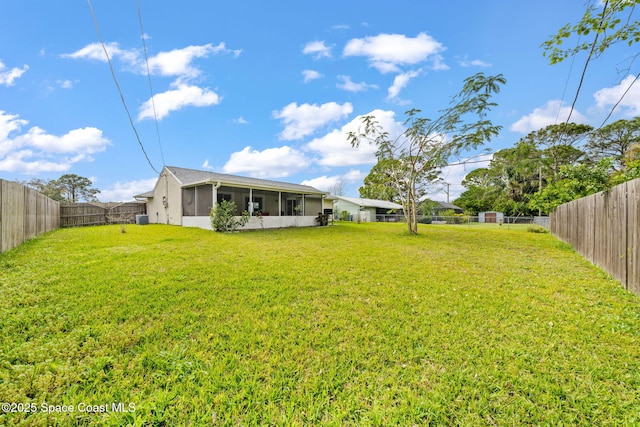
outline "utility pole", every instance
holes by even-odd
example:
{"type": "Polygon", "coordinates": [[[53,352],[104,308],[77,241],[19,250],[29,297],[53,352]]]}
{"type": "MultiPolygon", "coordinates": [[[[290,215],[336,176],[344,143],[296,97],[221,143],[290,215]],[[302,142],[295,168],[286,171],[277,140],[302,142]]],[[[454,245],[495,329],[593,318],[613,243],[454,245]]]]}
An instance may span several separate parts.
{"type": "Polygon", "coordinates": [[[447,195],[447,203],[449,203],[450,187],[451,184],[444,182],[442,183],[447,186],[447,190],[445,191],[447,195]]]}
{"type": "MultiPolygon", "coordinates": [[[[542,190],[542,168],[540,164],[539,167],[539,185],[538,192],[540,193],[542,190]]],[[[538,216],[542,216],[541,213],[541,209],[539,206],[539,211],[538,216]]]]}

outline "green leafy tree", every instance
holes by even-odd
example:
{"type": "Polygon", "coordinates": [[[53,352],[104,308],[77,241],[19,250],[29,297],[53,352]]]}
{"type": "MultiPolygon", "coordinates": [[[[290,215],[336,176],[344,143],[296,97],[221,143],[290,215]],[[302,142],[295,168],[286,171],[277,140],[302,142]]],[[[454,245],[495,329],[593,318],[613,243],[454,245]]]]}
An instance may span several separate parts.
{"type": "Polygon", "coordinates": [[[362,118],[362,128],[357,132],[349,132],[348,139],[352,146],[358,146],[361,141],[373,142],[377,148],[378,160],[390,160],[390,181],[398,193],[410,234],[417,234],[419,200],[425,195],[427,187],[437,179],[439,169],[447,164],[451,156],[457,156],[469,149],[474,149],[488,141],[499,133],[501,127],[495,125],[486,117],[489,111],[496,105],[490,98],[507,82],[502,75],[486,76],[481,72],[466,79],[460,93],[453,97],[448,107],[441,111],[441,115],[435,119],[419,117],[420,110],[414,109],[406,112],[405,131],[399,136],[392,139],[372,115],[362,118]]]}
{"type": "Polygon", "coordinates": [[[622,119],[605,126],[592,132],[589,137],[589,141],[586,147],[589,153],[589,157],[595,161],[608,157],[613,159],[615,162],[614,166],[619,170],[623,167],[625,156],[632,153],[631,148],[640,144],[640,116],[629,120],[622,119]]]}
{"type": "Polygon", "coordinates": [[[533,214],[528,206],[530,197],[539,190],[541,182],[545,184],[546,180],[543,176],[544,163],[542,151],[531,141],[523,138],[515,147],[501,150],[495,153],[489,167],[490,174],[493,184],[499,189],[494,200],[493,210],[500,211],[512,216],[533,214]]]}
{"type": "Polygon", "coordinates": [[[624,163],[624,169],[614,172],[612,176],[612,184],[617,185],[630,180],[640,178],[640,158],[628,158],[624,163]]]}
{"type": "Polygon", "coordinates": [[[38,191],[48,197],[54,200],[59,201],[65,201],[64,197],[62,193],[62,189],[58,186],[56,180],[51,180],[33,179],[25,184],[38,191]]]}
{"type": "Polygon", "coordinates": [[[394,159],[382,159],[374,166],[364,180],[364,185],[358,189],[360,197],[365,198],[383,200],[399,203],[401,201],[400,192],[393,181],[393,172],[400,167],[399,161],[394,159]]]}
{"type": "Polygon", "coordinates": [[[55,180],[51,180],[33,179],[26,184],[54,200],[63,202],[76,203],[83,200],[90,202],[98,201],[97,196],[100,192],[100,190],[92,187],[93,182],[89,179],[75,174],[66,174],[55,180]]]}
{"type": "Polygon", "coordinates": [[[435,201],[431,200],[427,198],[427,199],[422,200],[419,205],[419,210],[421,215],[426,216],[431,216],[436,214],[436,210],[439,206],[439,203],[435,201]]]}
{"type": "Polygon", "coordinates": [[[566,165],[575,164],[579,159],[583,157],[584,153],[576,147],[580,141],[584,140],[593,129],[590,125],[570,123],[553,124],[529,134],[522,140],[533,144],[536,148],[544,151],[543,156],[546,160],[545,162],[551,173],[551,181],[556,179],[561,166],[566,165]]]}
{"type": "Polygon", "coordinates": [[[624,43],[630,46],[640,40],[640,23],[633,16],[636,4],[640,4],[640,0],[605,0],[600,3],[589,4],[582,17],[576,24],[568,23],[559,29],[555,35],[543,43],[544,55],[548,57],[552,64],[558,63],[569,57],[585,51],[589,52],[595,59],[613,45],[624,43]],[[578,43],[571,47],[572,43],[568,43],[572,37],[578,38],[578,43]]]}
{"type": "Polygon", "coordinates": [[[55,185],[60,188],[65,201],[73,203],[76,203],[82,200],[89,201],[89,202],[98,200],[96,196],[101,191],[92,187],[93,182],[89,179],[75,174],[65,174],[55,181],[55,185]]]}
{"type": "Polygon", "coordinates": [[[487,168],[479,168],[472,171],[463,179],[462,184],[466,189],[453,203],[463,208],[466,213],[474,215],[480,212],[493,210],[497,200],[504,189],[496,180],[491,171],[487,168]]]}
{"type": "Polygon", "coordinates": [[[560,179],[546,187],[540,192],[532,196],[530,203],[532,209],[539,209],[542,213],[547,214],[560,205],[607,189],[612,186],[611,175],[613,162],[609,157],[601,160],[595,165],[586,164],[586,163],[575,165],[566,165],[561,168],[560,175],[560,179]]]}
{"type": "Polygon", "coordinates": [[[212,227],[215,231],[222,232],[235,232],[239,228],[247,224],[250,218],[249,214],[246,210],[242,212],[241,216],[237,216],[237,208],[235,202],[226,200],[223,200],[210,210],[210,219],[212,227]]]}

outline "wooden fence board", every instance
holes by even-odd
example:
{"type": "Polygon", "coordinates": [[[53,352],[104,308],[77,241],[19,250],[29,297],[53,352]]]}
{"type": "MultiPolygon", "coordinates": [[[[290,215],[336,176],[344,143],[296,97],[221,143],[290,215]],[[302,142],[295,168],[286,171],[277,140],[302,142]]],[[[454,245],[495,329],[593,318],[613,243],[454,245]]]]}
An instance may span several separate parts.
{"type": "Polygon", "coordinates": [[[559,239],[572,245],[574,249],[590,261],[604,269],[629,290],[640,295],[640,226],[640,178],[615,187],[608,191],[599,193],[558,206],[550,215],[551,221],[550,230],[559,239]]]}
{"type": "Polygon", "coordinates": [[[639,295],[640,295],[640,251],[638,247],[640,244],[640,180],[635,180],[627,183],[628,185],[627,191],[628,201],[627,209],[628,227],[627,255],[627,289],[639,295]]]}
{"type": "Polygon", "coordinates": [[[61,227],[72,227],[113,224],[118,223],[135,223],[135,215],[146,214],[146,204],[141,202],[130,202],[126,203],[86,203],[62,204],[60,210],[60,221],[61,227]]]}
{"type": "Polygon", "coordinates": [[[1,253],[16,246],[24,241],[24,188],[19,184],[3,180],[1,183],[3,187],[2,194],[3,219],[2,224],[2,244],[0,248],[1,253]]]}
{"type": "Polygon", "coordinates": [[[14,182],[0,180],[0,253],[17,246],[27,239],[59,227],[59,203],[54,201],[34,190],[14,182]]]}
{"type": "Polygon", "coordinates": [[[594,236],[594,264],[599,266],[608,271],[610,271],[607,261],[607,235],[606,230],[602,225],[609,221],[607,217],[608,201],[608,194],[604,193],[599,193],[596,195],[595,206],[595,218],[596,224],[594,236]]]}
{"type": "Polygon", "coordinates": [[[38,226],[37,222],[37,201],[39,192],[35,190],[25,187],[24,190],[25,203],[24,220],[24,240],[29,239],[35,237],[37,234],[37,230],[38,226]]]}

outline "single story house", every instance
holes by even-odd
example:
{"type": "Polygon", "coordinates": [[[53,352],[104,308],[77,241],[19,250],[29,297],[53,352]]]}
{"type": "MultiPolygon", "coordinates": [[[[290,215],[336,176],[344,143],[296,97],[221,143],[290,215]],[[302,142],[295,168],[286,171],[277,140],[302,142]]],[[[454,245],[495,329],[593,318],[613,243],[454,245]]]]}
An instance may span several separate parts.
{"type": "Polygon", "coordinates": [[[397,220],[397,216],[402,215],[402,206],[399,204],[383,200],[360,198],[354,198],[339,196],[334,196],[334,216],[338,219],[343,215],[342,212],[348,212],[348,219],[353,221],[370,222],[378,221],[397,220]]]}
{"type": "Polygon", "coordinates": [[[209,214],[215,202],[226,200],[235,202],[238,216],[245,210],[252,214],[250,220],[242,229],[278,228],[298,226],[318,226],[316,218],[323,210],[326,193],[310,186],[203,171],[169,166],[165,166],[162,170],[153,190],[135,197],[146,200],[149,223],[156,223],[198,227],[212,230],[209,214]]]}
{"type": "Polygon", "coordinates": [[[442,213],[449,210],[453,210],[455,214],[461,214],[465,211],[464,210],[458,206],[448,202],[434,201],[438,205],[434,207],[434,211],[433,215],[442,215],[442,213]]]}

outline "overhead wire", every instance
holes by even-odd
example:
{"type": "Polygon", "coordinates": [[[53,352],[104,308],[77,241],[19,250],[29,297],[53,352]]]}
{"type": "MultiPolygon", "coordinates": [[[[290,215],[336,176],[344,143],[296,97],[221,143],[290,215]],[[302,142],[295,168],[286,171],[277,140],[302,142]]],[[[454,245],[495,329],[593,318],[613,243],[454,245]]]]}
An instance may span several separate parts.
{"type": "Polygon", "coordinates": [[[565,122],[568,124],[575,107],[586,73],[586,71],[594,52],[597,44],[597,41],[605,19],[607,7],[610,0],[605,0],[600,21],[598,25],[598,29],[595,33],[595,37],[583,69],[576,93],[568,116],[565,122]]]}
{"type": "Polygon", "coordinates": [[[147,73],[149,87],[156,131],[163,166],[165,166],[165,161],[161,141],[159,129],[157,113],[156,110],[154,93],[152,85],[151,76],[148,57],[146,43],[146,36],[143,29],[142,17],[140,5],[138,0],[136,0],[137,9],[142,42],[147,73]]]}
{"type": "Polygon", "coordinates": [[[158,170],[153,165],[146,151],[136,128],[130,112],[126,104],[123,93],[117,79],[111,59],[102,37],[100,29],[95,12],[92,5],[91,0],[87,0],[91,11],[96,31],[98,35],[99,41],[106,56],[107,60],[113,80],[120,96],[121,101],[129,119],[130,124],[133,130],[139,145],[150,167],[158,174],[159,174],[158,170]]]}
{"type": "MultiPolygon", "coordinates": [[[[565,98],[567,90],[575,62],[576,55],[573,55],[572,58],[569,70],[566,81],[564,86],[560,103],[559,104],[554,124],[555,123],[557,123],[560,115],[565,98]]],[[[578,38],[577,45],[579,45],[580,39],[580,35],[578,38]]]]}

